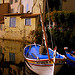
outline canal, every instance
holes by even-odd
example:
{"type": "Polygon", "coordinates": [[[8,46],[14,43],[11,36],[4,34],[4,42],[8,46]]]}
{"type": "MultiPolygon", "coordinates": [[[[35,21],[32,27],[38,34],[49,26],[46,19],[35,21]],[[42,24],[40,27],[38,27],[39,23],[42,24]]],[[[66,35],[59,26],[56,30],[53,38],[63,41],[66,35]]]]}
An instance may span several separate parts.
{"type": "MultiPolygon", "coordinates": [[[[0,40],[0,75],[38,75],[36,74],[30,70],[29,69],[25,64],[24,61],[23,51],[25,46],[25,43],[17,41],[2,40],[0,40]]],[[[73,68],[67,65],[64,65],[57,75],[74,75],[75,68],[73,68]]]]}

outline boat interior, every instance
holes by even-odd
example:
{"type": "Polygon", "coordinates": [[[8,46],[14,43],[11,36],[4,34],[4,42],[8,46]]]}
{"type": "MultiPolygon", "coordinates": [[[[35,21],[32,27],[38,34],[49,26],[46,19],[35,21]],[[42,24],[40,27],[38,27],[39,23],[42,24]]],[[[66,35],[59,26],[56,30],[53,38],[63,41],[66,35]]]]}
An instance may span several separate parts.
{"type": "MultiPolygon", "coordinates": [[[[39,51],[40,47],[40,45],[36,45],[32,44],[34,45],[30,45],[26,47],[25,48],[25,53],[24,51],[26,58],[33,59],[48,59],[48,54],[47,53],[43,55],[40,55],[39,51]]],[[[52,50],[49,48],[48,47],[50,58],[53,58],[53,52],[54,54],[53,50],[52,50]]],[[[64,58],[61,54],[57,53],[56,54],[56,58],[62,58],[60,59],[64,58]]]]}

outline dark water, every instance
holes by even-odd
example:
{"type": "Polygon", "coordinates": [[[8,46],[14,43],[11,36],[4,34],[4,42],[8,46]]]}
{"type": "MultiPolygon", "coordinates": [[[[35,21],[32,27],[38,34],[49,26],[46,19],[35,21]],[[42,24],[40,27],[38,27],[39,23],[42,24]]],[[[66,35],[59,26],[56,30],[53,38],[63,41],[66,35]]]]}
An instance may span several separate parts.
{"type": "MultiPolygon", "coordinates": [[[[1,40],[0,41],[0,75],[38,75],[33,72],[26,66],[24,62],[23,51],[25,44],[26,43],[15,41],[1,40]]],[[[75,68],[73,68],[67,65],[64,65],[57,75],[74,75],[75,68]]]]}

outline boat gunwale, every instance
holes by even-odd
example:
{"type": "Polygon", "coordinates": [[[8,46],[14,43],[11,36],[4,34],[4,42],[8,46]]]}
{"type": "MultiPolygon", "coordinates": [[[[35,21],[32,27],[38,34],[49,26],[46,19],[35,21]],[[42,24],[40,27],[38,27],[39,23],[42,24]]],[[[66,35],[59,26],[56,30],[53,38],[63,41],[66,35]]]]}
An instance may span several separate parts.
{"type": "MultiPolygon", "coordinates": [[[[26,53],[25,52],[25,48],[31,45],[35,45],[35,44],[32,44],[25,46],[24,51],[23,55],[24,54],[25,59],[31,61],[40,61],[38,62],[43,61],[49,61],[49,59],[31,59],[26,57],[24,53],[26,53]]],[[[65,56],[60,54],[63,58],[56,58],[56,60],[65,60],[65,56]]],[[[53,51],[51,48],[47,48],[49,49],[53,51]]],[[[53,58],[51,58],[51,61],[53,61],[53,58]]],[[[36,45],[42,46],[41,45],[37,44],[36,45]]],[[[57,54],[59,54],[58,51],[57,54]]]]}
{"type": "MultiPolygon", "coordinates": [[[[34,59],[30,59],[25,57],[26,60],[33,61],[49,61],[49,59],[38,59],[40,60],[34,59]]],[[[65,58],[61,59],[63,58],[56,58],[56,60],[67,60],[65,58]]],[[[53,59],[52,57],[51,62],[53,59]]]]}

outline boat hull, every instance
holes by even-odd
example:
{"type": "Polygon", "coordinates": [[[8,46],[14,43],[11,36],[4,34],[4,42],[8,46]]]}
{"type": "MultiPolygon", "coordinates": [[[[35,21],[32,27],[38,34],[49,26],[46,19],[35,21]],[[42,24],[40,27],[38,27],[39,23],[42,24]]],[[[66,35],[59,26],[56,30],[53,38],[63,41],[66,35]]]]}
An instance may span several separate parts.
{"type": "Polygon", "coordinates": [[[69,66],[71,66],[75,68],[75,57],[72,56],[71,53],[66,52],[67,61],[66,59],[66,61],[69,66]]]}
{"type": "Polygon", "coordinates": [[[57,74],[62,67],[65,63],[65,59],[56,59],[55,65],[54,66],[53,59],[50,60],[50,61],[46,59],[38,60],[33,60],[26,58],[25,61],[26,64],[30,70],[31,70],[37,74],[42,75],[52,75],[57,74]],[[54,67],[54,68],[53,69],[53,67],[54,67]]]}
{"type": "Polygon", "coordinates": [[[66,60],[66,61],[68,65],[69,65],[75,68],[75,61],[73,61],[69,59],[66,60]]]}
{"type": "MultiPolygon", "coordinates": [[[[26,64],[30,70],[31,70],[37,74],[42,75],[53,75],[53,65],[48,65],[50,66],[47,65],[39,66],[26,63],[26,64]]],[[[61,65],[55,65],[54,75],[55,74],[57,74],[60,70],[62,68],[63,64],[61,65]]]]}
{"type": "Polygon", "coordinates": [[[65,62],[66,61],[65,56],[58,53],[59,52],[54,53],[56,52],[52,50],[53,49],[48,48],[50,57],[50,61],[48,58],[48,54],[42,55],[39,54],[39,51],[40,45],[37,44],[37,45],[32,44],[31,46],[29,45],[25,47],[24,52],[25,61],[26,65],[30,68],[29,69],[36,73],[40,75],[53,75],[57,73],[61,68],[65,62]],[[54,60],[55,58],[55,62],[54,60]]]}

